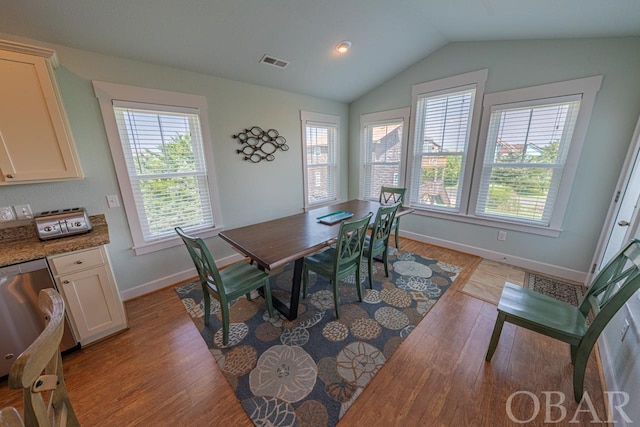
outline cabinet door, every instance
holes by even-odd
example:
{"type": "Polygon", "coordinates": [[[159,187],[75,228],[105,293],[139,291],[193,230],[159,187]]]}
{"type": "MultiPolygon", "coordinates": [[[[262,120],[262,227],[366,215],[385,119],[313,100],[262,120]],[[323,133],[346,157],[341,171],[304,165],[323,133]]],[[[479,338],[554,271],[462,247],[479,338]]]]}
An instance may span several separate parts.
{"type": "Polygon", "coordinates": [[[87,270],[59,277],[58,283],[62,288],[64,295],[69,306],[68,311],[76,327],[81,343],[86,344],[123,328],[126,323],[118,296],[115,292],[115,284],[111,283],[111,277],[105,265],[87,270]]]}
{"type": "Polygon", "coordinates": [[[6,51],[0,51],[0,137],[0,169],[2,173],[1,184],[68,179],[81,177],[75,149],[61,103],[57,96],[57,86],[49,73],[49,66],[45,59],[41,57],[6,51]]]}

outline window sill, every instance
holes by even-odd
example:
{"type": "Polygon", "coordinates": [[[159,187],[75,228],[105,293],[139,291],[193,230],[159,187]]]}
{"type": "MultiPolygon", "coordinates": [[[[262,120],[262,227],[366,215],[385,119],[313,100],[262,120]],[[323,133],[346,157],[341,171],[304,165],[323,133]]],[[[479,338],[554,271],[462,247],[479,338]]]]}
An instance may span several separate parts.
{"type": "Polygon", "coordinates": [[[556,238],[560,236],[562,229],[522,224],[504,221],[486,219],[468,215],[440,212],[418,208],[411,206],[414,210],[412,214],[431,217],[477,225],[514,231],[556,238]]]}
{"type": "MultiPolygon", "coordinates": [[[[172,247],[183,245],[183,243],[179,236],[169,237],[153,242],[146,243],[139,245],[137,245],[132,248],[136,256],[144,255],[150,253],[166,249],[172,247]]],[[[221,225],[214,228],[195,230],[195,234],[200,238],[204,239],[216,236],[223,228],[221,225]]]]}

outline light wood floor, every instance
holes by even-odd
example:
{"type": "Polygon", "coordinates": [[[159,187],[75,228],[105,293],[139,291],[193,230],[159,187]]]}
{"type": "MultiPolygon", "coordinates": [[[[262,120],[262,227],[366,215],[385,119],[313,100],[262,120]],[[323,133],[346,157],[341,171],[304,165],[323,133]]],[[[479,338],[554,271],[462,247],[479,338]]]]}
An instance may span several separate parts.
{"type": "MultiPolygon", "coordinates": [[[[522,392],[531,392],[540,399],[541,413],[526,425],[544,425],[545,390],[565,393],[567,417],[556,425],[568,425],[577,408],[572,396],[572,368],[567,345],[506,323],[497,350],[491,363],[485,363],[484,358],[496,316],[496,307],[459,291],[480,261],[478,257],[403,239],[400,248],[425,256],[461,266],[464,270],[456,281],[374,378],[340,422],[340,426],[463,426],[467,425],[488,426],[517,425],[508,418],[506,403],[512,393],[520,391],[518,397],[511,400],[511,412],[522,421],[533,416],[533,400],[522,392]]],[[[203,426],[207,425],[243,426],[251,423],[173,289],[167,288],[125,303],[130,326],[128,331],[69,355],[64,360],[65,378],[74,407],[83,426],[203,426]]],[[[605,409],[596,361],[593,353],[586,372],[585,388],[600,419],[605,419],[605,409]]],[[[4,380],[0,385],[0,406],[22,407],[20,393],[8,389],[4,380]]],[[[586,426],[592,419],[587,406],[582,406],[578,421],[586,426]]],[[[551,411],[551,421],[560,418],[560,409],[551,411]]]]}

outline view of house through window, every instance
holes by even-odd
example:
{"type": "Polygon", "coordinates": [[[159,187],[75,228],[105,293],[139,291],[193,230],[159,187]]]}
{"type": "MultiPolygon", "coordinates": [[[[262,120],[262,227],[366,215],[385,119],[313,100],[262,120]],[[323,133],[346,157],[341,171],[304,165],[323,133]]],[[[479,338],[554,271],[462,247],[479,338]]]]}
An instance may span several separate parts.
{"type": "Polygon", "coordinates": [[[405,154],[406,134],[405,124],[408,120],[409,108],[385,112],[363,115],[361,119],[361,133],[362,137],[361,144],[362,161],[361,172],[361,197],[366,200],[378,200],[381,186],[404,186],[404,180],[400,181],[402,166],[402,160],[405,154]]]}
{"type": "Polygon", "coordinates": [[[548,100],[547,103],[530,106],[523,105],[495,107],[491,113],[476,213],[481,216],[508,218],[539,223],[548,226],[552,208],[557,195],[580,104],[580,95],[566,100],[548,100]]]}
{"type": "Polygon", "coordinates": [[[301,118],[303,125],[303,159],[305,174],[305,206],[312,206],[337,200],[337,183],[338,161],[337,152],[339,129],[339,117],[313,113],[301,112],[301,118]]]}
{"type": "MultiPolygon", "coordinates": [[[[440,216],[455,215],[468,222],[498,221],[511,224],[516,229],[544,234],[543,228],[548,228],[550,233],[559,232],[593,104],[603,77],[598,76],[488,94],[483,93],[488,70],[481,70],[413,86],[413,131],[407,160],[408,200],[412,207],[440,216]]],[[[363,169],[371,168],[364,160],[363,169]]]]}
{"type": "Polygon", "coordinates": [[[146,242],[174,234],[174,227],[179,226],[186,228],[213,227],[213,221],[199,119],[198,113],[159,111],[150,106],[149,109],[124,107],[122,103],[115,103],[114,110],[132,188],[144,239],[146,242]]]}

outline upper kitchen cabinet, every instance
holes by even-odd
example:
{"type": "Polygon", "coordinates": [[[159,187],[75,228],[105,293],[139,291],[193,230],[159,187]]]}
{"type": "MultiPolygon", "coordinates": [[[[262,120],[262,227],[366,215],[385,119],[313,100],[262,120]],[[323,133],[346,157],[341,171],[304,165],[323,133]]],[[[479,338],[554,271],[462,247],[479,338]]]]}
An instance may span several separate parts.
{"type": "Polygon", "coordinates": [[[0,185],[57,181],[83,178],[82,172],[53,69],[58,64],[53,50],[0,40],[0,185]]]}

